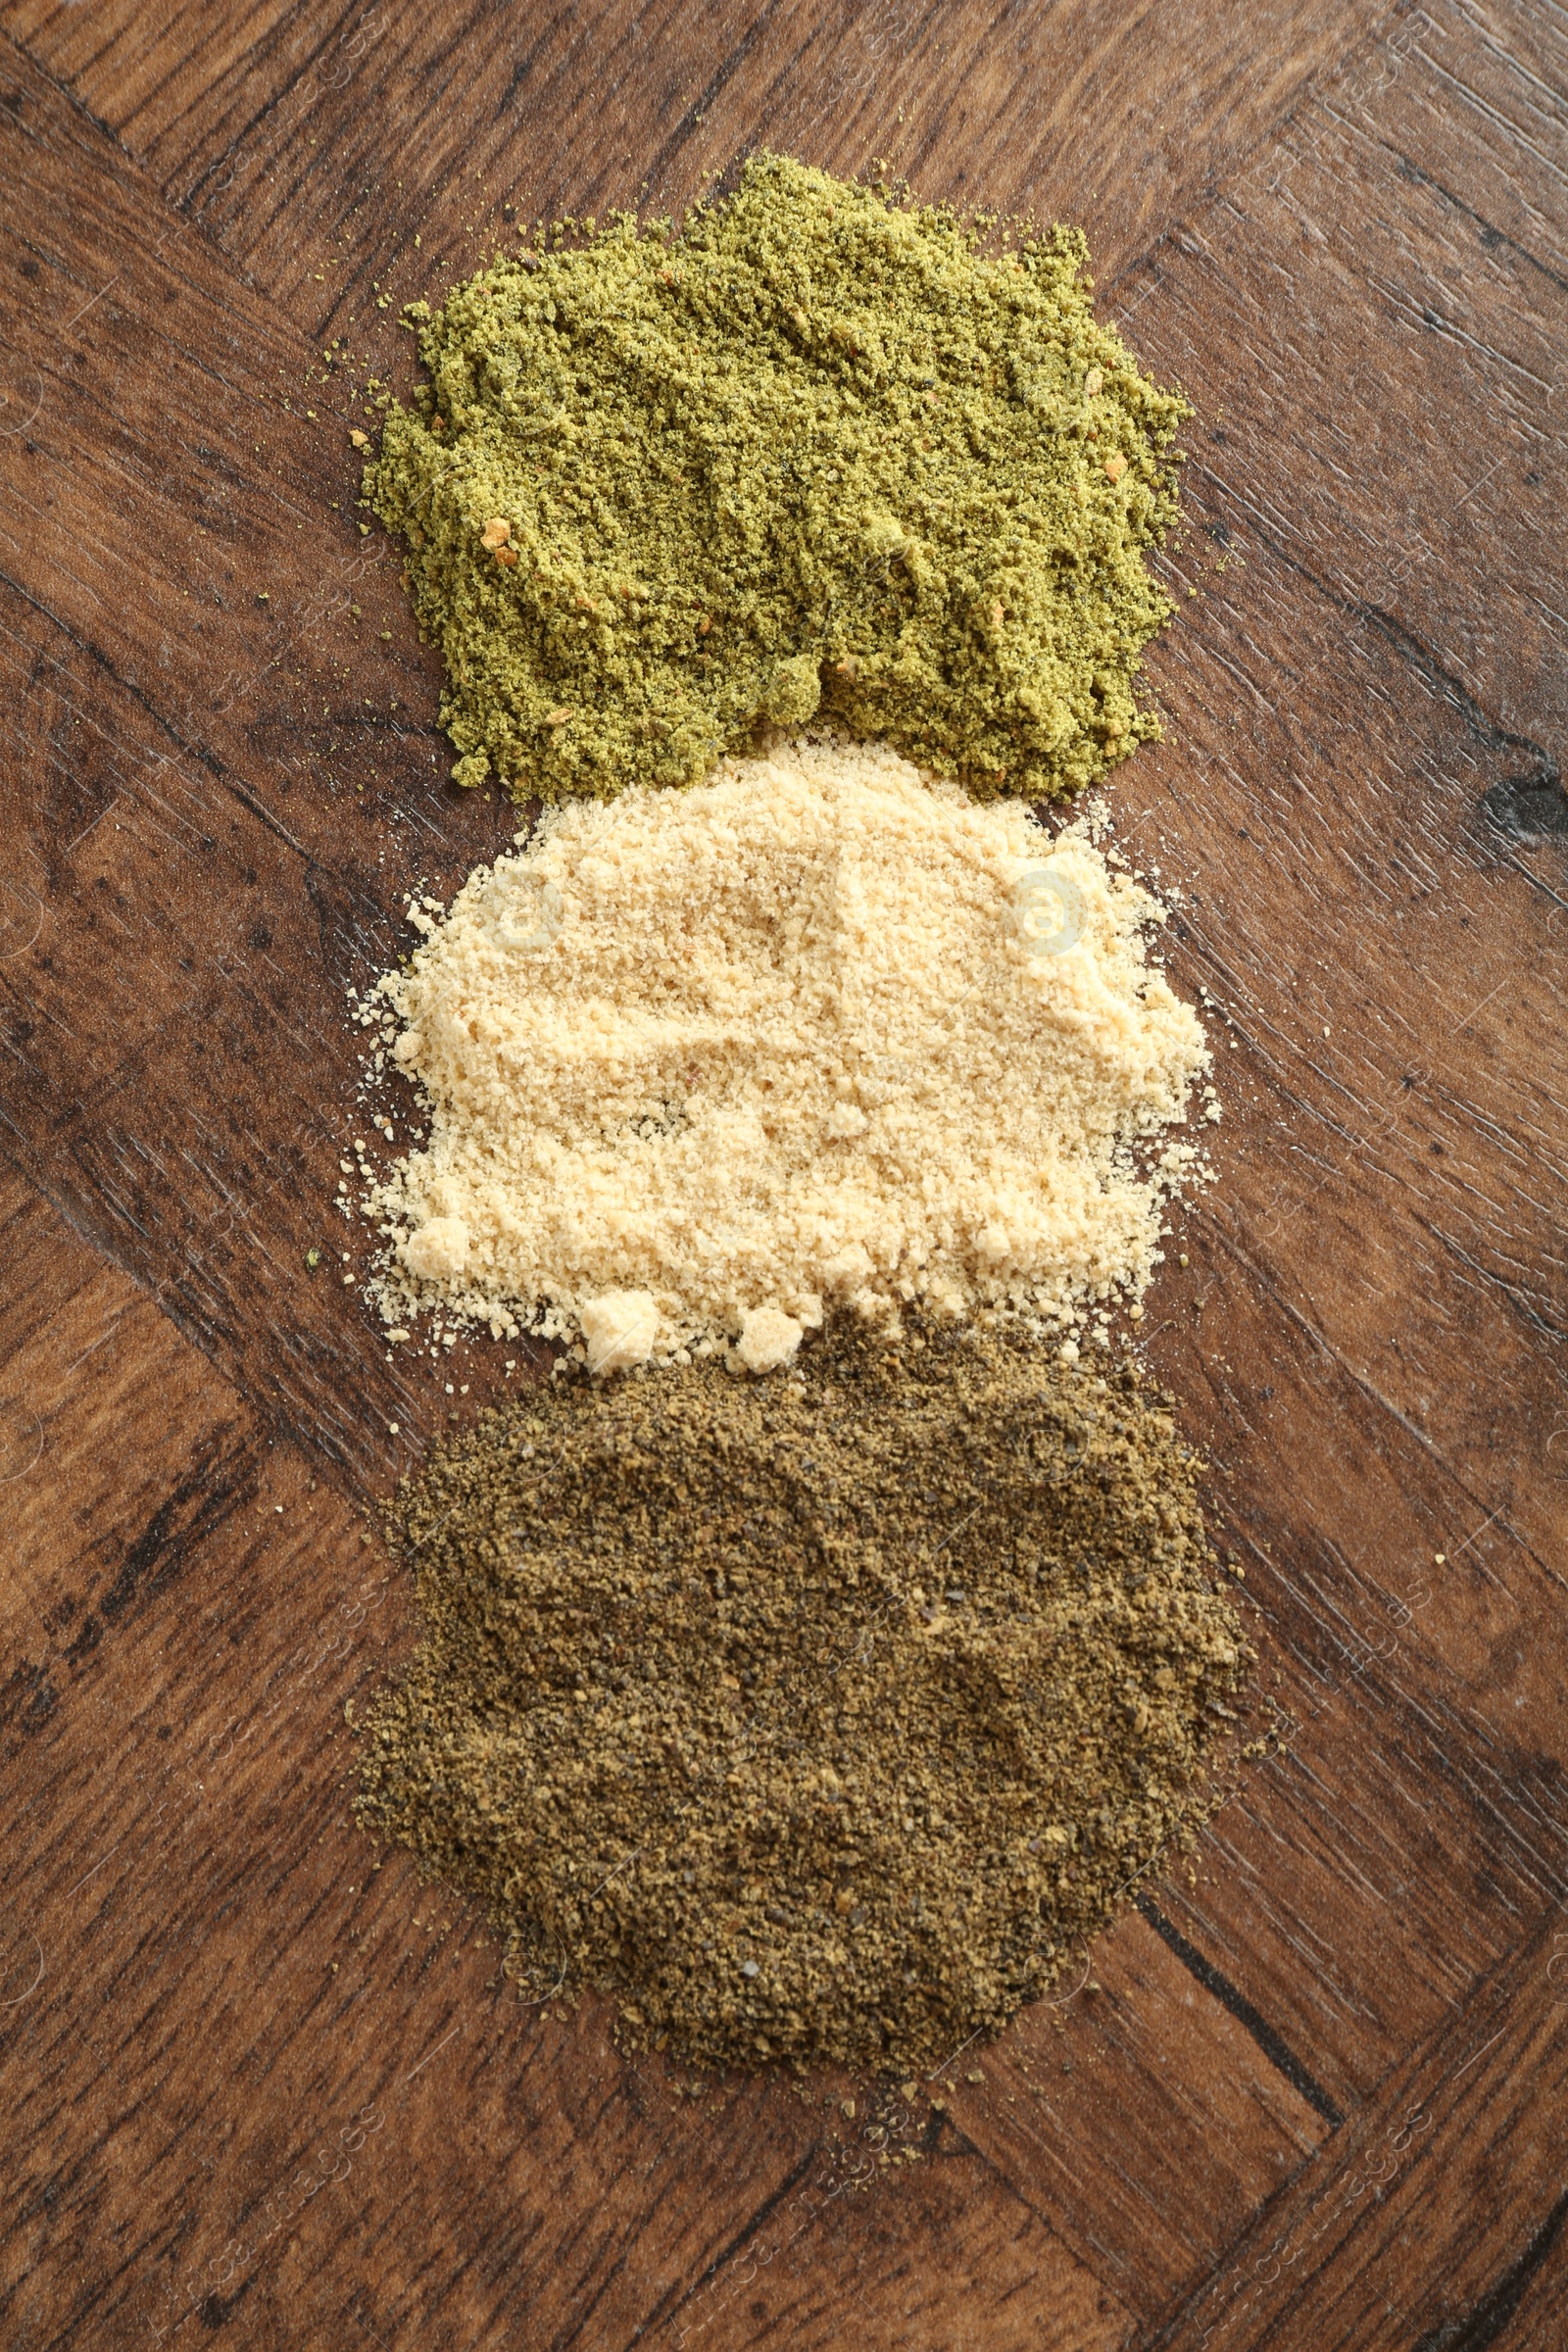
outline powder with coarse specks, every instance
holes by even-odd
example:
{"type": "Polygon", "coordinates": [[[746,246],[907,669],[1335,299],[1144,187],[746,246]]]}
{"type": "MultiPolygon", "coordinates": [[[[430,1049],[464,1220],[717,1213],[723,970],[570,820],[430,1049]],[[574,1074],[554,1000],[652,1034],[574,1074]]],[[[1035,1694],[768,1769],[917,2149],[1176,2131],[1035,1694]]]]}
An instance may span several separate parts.
{"type": "Polygon", "coordinates": [[[993,1303],[1065,1326],[1085,1299],[1140,1294],[1154,1263],[1162,1200],[1197,1155],[1168,1137],[1207,1057],[1200,1022],[1145,956],[1155,902],[1108,866],[1080,824],[1054,838],[1016,804],[978,806],[881,748],[809,740],[721,767],[706,786],[569,805],[546,817],[528,849],[473,875],[443,921],[415,909],[427,943],[378,988],[407,1023],[395,1054],[430,1099],[430,1138],[371,1199],[392,1247],[383,1304],[398,1323],[414,1298],[455,1303],[500,1330],[577,1335],[584,1309],[609,1292],[636,1299],[649,1343],[618,1362],[746,1334],[747,1360],[784,1361],[792,1343],[782,1320],[809,1330],[835,1298],[887,1317],[917,1297],[956,1314],[993,1303]],[[1083,924],[1075,945],[1040,954],[1043,912],[1071,906],[1083,924]]]}
{"type": "Polygon", "coordinates": [[[899,1346],[843,1316],[802,1346],[799,1377],[739,1382],[711,1363],[601,1387],[569,1378],[486,1415],[401,1490],[390,1514],[395,1552],[416,1575],[425,1635],[405,1675],[380,1691],[362,1728],[360,1819],[491,1909],[524,1998],[599,1984],[618,1997],[625,2034],[716,2066],[786,2060],[922,2072],[1060,1982],[1168,1838],[1188,1833],[1215,1802],[1214,1748],[1238,1728],[1233,1704],[1250,1655],[1205,1540],[1193,1458],[1160,1396],[1125,1365],[1107,1380],[1070,1369],[1012,1330],[966,1327],[913,1312],[899,1346]]]}
{"type": "Polygon", "coordinates": [[[518,798],[558,799],[700,779],[717,755],[746,749],[759,722],[801,725],[819,711],[852,736],[884,739],[980,796],[1058,797],[1092,783],[1157,726],[1134,697],[1141,652],[1173,609],[1145,560],[1177,514],[1171,444],[1187,404],[1147,379],[1114,330],[1094,319],[1083,237],[1062,228],[997,251],[986,224],[773,156],[753,157],[731,198],[694,211],[678,236],[617,215],[575,247],[499,257],[431,309],[410,306],[427,377],[409,406],[389,406],[366,497],[410,550],[406,578],[423,633],[441,646],[447,674],[441,712],[465,786],[496,773],[518,798]]]}

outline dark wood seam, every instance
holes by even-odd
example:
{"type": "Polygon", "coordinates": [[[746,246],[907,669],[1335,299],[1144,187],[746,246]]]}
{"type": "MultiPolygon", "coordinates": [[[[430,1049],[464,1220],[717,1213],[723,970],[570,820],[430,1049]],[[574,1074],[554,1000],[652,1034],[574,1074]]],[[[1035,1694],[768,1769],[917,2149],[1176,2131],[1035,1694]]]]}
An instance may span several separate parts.
{"type": "Polygon", "coordinates": [[[1134,1897],[1136,1908],[1192,1976],[1242,2025],[1271,2065],[1329,2126],[1332,2132],[1339,2130],[1347,2119],[1333,2097],[1298,2057],[1278,2032],[1236,1985],[1185,1936],[1146,1894],[1134,1897]]]}
{"type": "Polygon", "coordinates": [[[1496,2341],[1515,2315],[1529,2285],[1549,2255],[1568,2215],[1568,2190],[1557,2200],[1513,2264],[1482,2297],[1465,2318],[1441,2324],[1421,2336],[1411,2352],[1484,2352],[1496,2341]]]}
{"type": "MultiPolygon", "coordinates": [[[[732,2233],[729,2240],[683,2292],[668,2290],[635,2331],[635,2336],[645,2333],[652,2327],[673,2317],[713,2278],[761,2227],[793,2189],[807,2177],[820,2154],[820,2143],[813,2142],[775,2187],[732,2233]]],[[[564,2347],[574,2339],[570,2336],[559,2339],[564,2347]]]]}

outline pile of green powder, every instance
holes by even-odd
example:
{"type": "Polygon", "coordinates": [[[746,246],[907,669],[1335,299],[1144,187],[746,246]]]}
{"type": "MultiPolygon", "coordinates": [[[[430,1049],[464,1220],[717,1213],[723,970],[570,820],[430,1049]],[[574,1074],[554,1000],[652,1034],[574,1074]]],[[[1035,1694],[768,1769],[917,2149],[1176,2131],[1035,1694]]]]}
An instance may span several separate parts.
{"type": "Polygon", "coordinates": [[[1100,1381],[1005,1332],[909,1316],[896,1347],[849,1317],[808,1347],[802,1379],[754,1382],[707,1364],[598,1390],[568,1379],[490,1413],[401,1490],[389,1517],[395,1550],[416,1575],[425,1636],[403,1681],[382,1690],[362,1726],[360,1820],[488,1904],[525,1998],[593,1985],[615,1993],[632,2042],[666,2041],[699,2065],[836,2062],[887,2072],[928,2068],[1054,1984],[1163,1843],[1201,1819],[1216,1793],[1201,1758],[1224,1732],[1250,1653],[1216,1577],[1194,1486],[1198,1468],[1160,1396],[1126,1367],[1100,1381]]]}
{"type": "Polygon", "coordinates": [[[423,633],[442,647],[448,676],[441,720],[462,755],[453,774],[469,786],[495,772],[519,799],[613,794],[629,784],[689,783],[769,724],[796,727],[820,710],[858,739],[879,739],[977,795],[1063,796],[1092,783],[1156,726],[1133,699],[1140,653],[1173,609],[1144,562],[1177,513],[1171,444],[1187,404],[1144,377],[1115,332],[1094,320],[1082,235],[1059,228],[1000,251],[987,223],[762,155],[728,201],[695,210],[679,233],[624,216],[480,270],[436,311],[411,305],[428,378],[408,407],[390,406],[365,494],[410,550],[407,577],[423,633]]]}

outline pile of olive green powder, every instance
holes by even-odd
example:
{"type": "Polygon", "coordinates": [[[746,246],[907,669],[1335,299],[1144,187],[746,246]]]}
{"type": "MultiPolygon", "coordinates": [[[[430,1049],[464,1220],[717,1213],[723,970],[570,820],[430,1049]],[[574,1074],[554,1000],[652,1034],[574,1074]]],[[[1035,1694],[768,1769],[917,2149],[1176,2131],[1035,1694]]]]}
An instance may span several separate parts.
{"type": "Polygon", "coordinates": [[[597,1987],[615,1994],[632,2043],[666,2042],[698,2065],[835,2062],[881,2072],[929,2068],[1054,1984],[1162,1845],[1202,1819],[1218,1788],[1204,1750],[1227,1732],[1250,1654],[1206,1543],[1191,1454],[1160,1396],[1127,1367],[1097,1380],[1005,1331],[910,1319],[894,1347],[850,1317],[808,1347],[801,1380],[749,1381],[708,1364],[599,1388],[567,1379],[490,1413],[401,1490],[388,1517],[395,1548],[415,1574],[425,1635],[403,1680],[382,1690],[362,1726],[360,1820],[490,1907],[524,1998],[597,1987]]]}
{"type": "Polygon", "coordinates": [[[695,210],[679,232],[622,216],[494,263],[450,293],[440,311],[411,305],[427,378],[409,406],[390,405],[366,497],[410,549],[407,578],[423,633],[442,647],[448,676],[441,718],[458,750],[461,784],[499,775],[518,798],[614,794],[629,784],[688,783],[770,723],[797,727],[820,711],[853,737],[883,740],[977,795],[1062,796],[1092,783],[1156,726],[1134,699],[1143,647],[1173,609],[1144,561],[1176,514],[1171,442],[1188,406],[1144,376],[1116,333],[1094,319],[1083,237],[1062,228],[1004,241],[990,223],[761,155],[727,201],[695,210]]]}

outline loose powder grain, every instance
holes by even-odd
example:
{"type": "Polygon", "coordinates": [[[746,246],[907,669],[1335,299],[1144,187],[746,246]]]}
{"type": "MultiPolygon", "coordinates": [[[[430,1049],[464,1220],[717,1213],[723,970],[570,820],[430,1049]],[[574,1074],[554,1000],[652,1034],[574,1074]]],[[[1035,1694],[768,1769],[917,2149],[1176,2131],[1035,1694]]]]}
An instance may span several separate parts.
{"type": "Polygon", "coordinates": [[[715,1363],[600,1388],[571,1379],[489,1413],[401,1489],[388,1517],[395,1552],[416,1576],[424,1638],[403,1679],[383,1689],[361,1726],[360,1821],[490,1907],[524,1998],[596,1986],[615,1994],[631,2040],[666,2039],[697,2063],[832,2062],[886,2071],[925,2070],[1054,1984],[1168,1839],[1191,1831],[1216,1798],[1211,1767],[1250,1655],[1205,1542],[1194,1461],[1161,1397],[1125,1365],[1106,1381],[1069,1368],[1019,1334],[913,1314],[905,1346],[889,1347],[856,1317],[835,1318],[802,1352],[803,1375],[763,1386],[730,1380],[715,1363]]]}
{"type": "Polygon", "coordinates": [[[382,1290],[387,1320],[401,1323],[414,1298],[454,1303],[510,1335],[522,1326],[574,1338],[607,1294],[623,1303],[599,1348],[602,1367],[738,1338],[743,1361],[779,1363],[834,1298],[886,1317],[918,1297],[956,1314],[992,1302],[1066,1327],[1086,1299],[1141,1293],[1154,1262],[1163,1196],[1193,1168],[1195,1149],[1168,1138],[1207,1058],[1200,1022],[1145,956],[1154,900],[1107,864],[1080,823],[1054,838],[1016,804],[973,805],[956,786],[927,779],[886,748],[812,741],[722,766],[706,786],[572,805],[547,815],[527,851],[475,873],[442,921],[415,908],[428,942],[378,990],[405,1024],[395,1057],[428,1095],[430,1136],[368,1200],[393,1250],[382,1290]],[[617,1331],[645,1337],[615,1353],[617,1331]]]}
{"type": "Polygon", "coordinates": [[[411,404],[390,406],[365,491],[409,550],[407,580],[423,632],[441,646],[448,675],[441,712],[466,785],[497,773],[519,797],[610,796],[629,786],[694,782],[763,721],[796,726],[821,712],[857,738],[884,738],[981,796],[1055,797],[1095,782],[1156,724],[1134,699],[1142,648],[1173,610],[1145,559],[1177,514],[1170,446],[1187,405],[1144,376],[1115,332],[1093,318],[1083,238],[1063,229],[997,251],[985,225],[773,156],[755,157],[731,199],[696,209],[677,237],[618,215],[572,244],[497,259],[431,309],[410,307],[427,375],[411,404]]]}

